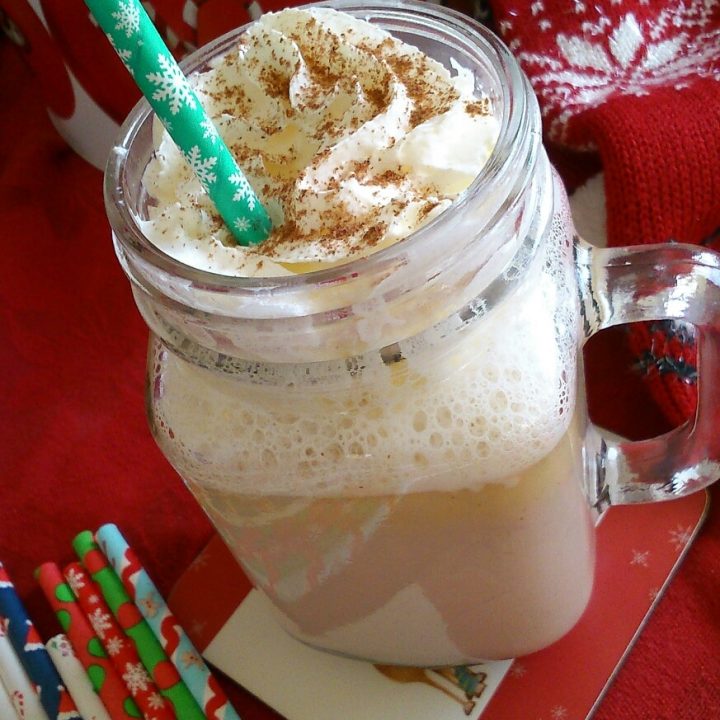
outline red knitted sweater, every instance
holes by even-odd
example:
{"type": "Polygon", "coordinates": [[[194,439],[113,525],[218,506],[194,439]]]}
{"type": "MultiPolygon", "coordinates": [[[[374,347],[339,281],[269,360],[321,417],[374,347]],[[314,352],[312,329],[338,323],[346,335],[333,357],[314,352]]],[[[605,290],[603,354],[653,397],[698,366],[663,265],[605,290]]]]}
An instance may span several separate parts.
{"type": "MultiPolygon", "coordinates": [[[[591,152],[599,157],[605,177],[608,243],[614,246],[676,241],[718,246],[720,222],[720,3],[697,0],[533,0],[491,0],[493,23],[528,75],[541,104],[546,140],[551,151],[562,149],[560,166],[570,184],[580,177],[572,169],[572,158],[585,160],[591,152]]],[[[629,330],[629,342],[638,364],[666,417],[675,425],[691,416],[696,402],[697,351],[693,329],[668,322],[636,325],[629,330]]]]}

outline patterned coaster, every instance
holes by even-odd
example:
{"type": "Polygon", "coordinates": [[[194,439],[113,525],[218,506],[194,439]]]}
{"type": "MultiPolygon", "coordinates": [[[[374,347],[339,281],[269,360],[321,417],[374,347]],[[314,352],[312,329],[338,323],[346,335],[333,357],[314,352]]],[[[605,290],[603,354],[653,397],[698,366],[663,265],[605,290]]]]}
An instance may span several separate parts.
{"type": "Polygon", "coordinates": [[[704,517],[708,495],[699,493],[683,499],[665,503],[610,508],[598,526],[598,564],[594,593],[587,611],[569,634],[548,649],[514,660],[447,669],[390,668],[334,656],[308,647],[288,636],[274,621],[270,604],[247,580],[217,535],[175,585],[169,604],[207,660],[289,720],[364,720],[370,717],[386,720],[516,720],[521,717],[557,720],[584,720],[592,713],[687,550],[704,517]],[[568,667],[573,669],[573,683],[557,681],[567,677],[568,667]]]}

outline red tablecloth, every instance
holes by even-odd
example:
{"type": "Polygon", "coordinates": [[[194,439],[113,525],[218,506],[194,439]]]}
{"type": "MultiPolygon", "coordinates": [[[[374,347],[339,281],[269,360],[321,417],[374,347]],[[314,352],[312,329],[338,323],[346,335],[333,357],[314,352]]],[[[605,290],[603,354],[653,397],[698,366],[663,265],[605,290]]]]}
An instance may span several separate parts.
{"type": "MultiPolygon", "coordinates": [[[[112,521],[121,526],[165,594],[212,534],[208,522],[153,443],[145,422],[143,395],[146,330],[134,306],[128,284],[115,259],[103,210],[100,173],[78,158],[60,139],[49,121],[33,79],[10,45],[0,41],[0,328],[0,372],[2,395],[0,406],[0,555],[45,639],[59,629],[32,577],[34,567],[46,560],[71,561],[70,540],[78,531],[112,521]]],[[[720,512],[714,503],[703,530],[600,707],[596,720],[707,720],[720,715],[720,512]]],[[[594,340],[588,359],[589,371],[596,379],[590,393],[593,418],[628,436],[648,435],[663,429],[662,420],[632,378],[617,331],[594,340]]],[[[244,719],[274,717],[262,705],[239,690],[231,691],[244,719]]],[[[574,667],[559,682],[572,682],[574,667]]],[[[720,500],[720,487],[711,493],[720,500]]]]}

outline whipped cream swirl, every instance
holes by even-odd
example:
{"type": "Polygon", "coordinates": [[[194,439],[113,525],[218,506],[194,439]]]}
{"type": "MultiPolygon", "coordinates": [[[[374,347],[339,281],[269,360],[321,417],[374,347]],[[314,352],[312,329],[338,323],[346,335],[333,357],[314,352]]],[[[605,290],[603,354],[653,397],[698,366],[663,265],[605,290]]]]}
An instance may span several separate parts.
{"type": "Polygon", "coordinates": [[[473,74],[454,63],[452,71],[378,27],[331,9],[289,9],[264,15],[242,36],[238,49],[215,61],[211,70],[193,76],[196,92],[273,220],[273,233],[261,246],[238,247],[180,152],[159,124],[156,128],[156,155],[146,170],[143,183],[156,202],[142,228],[153,243],[180,261],[203,270],[237,276],[274,276],[304,272],[368,255],[403,238],[443,211],[466,189],[485,164],[498,138],[498,124],[488,99],[475,94],[473,74]]]}

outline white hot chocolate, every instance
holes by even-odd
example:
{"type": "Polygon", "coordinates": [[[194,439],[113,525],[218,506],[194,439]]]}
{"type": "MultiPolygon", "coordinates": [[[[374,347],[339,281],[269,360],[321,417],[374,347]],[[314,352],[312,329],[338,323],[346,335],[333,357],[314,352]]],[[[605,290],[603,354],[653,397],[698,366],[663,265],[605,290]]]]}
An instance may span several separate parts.
{"type": "MultiPolygon", "coordinates": [[[[396,361],[380,361],[369,326],[402,327],[402,339],[428,331],[455,289],[442,285],[415,305],[386,306],[396,295],[378,290],[378,305],[332,345],[353,349],[324,358],[348,367],[347,377],[317,381],[317,358],[333,333],[316,322],[291,343],[266,332],[257,343],[276,342],[269,381],[258,381],[262,352],[220,372],[189,362],[156,339],[151,348],[149,403],[152,429],[161,448],[201,502],[252,580],[274,601],[281,622],[296,636],[318,647],[383,662],[437,665],[509,657],[539,649],[566,633],[586,607],[593,581],[593,527],[580,486],[585,418],[576,409],[576,324],[564,249],[573,230],[561,190],[548,169],[544,191],[555,209],[548,231],[558,242],[547,241],[516,287],[452,338],[396,361]]],[[[283,278],[350,262],[394,245],[455,206],[491,157],[501,128],[496,109],[461,62],[442,64],[373,25],[334,10],[314,8],[265,15],[242,35],[239,47],[193,78],[197,92],[273,220],[273,234],[258,247],[238,247],[170,137],[156,126],[156,153],[143,178],[153,202],[142,230],[163,251],[191,267],[229,276],[283,278]]],[[[296,311],[311,317],[316,295],[296,311]]]]}

